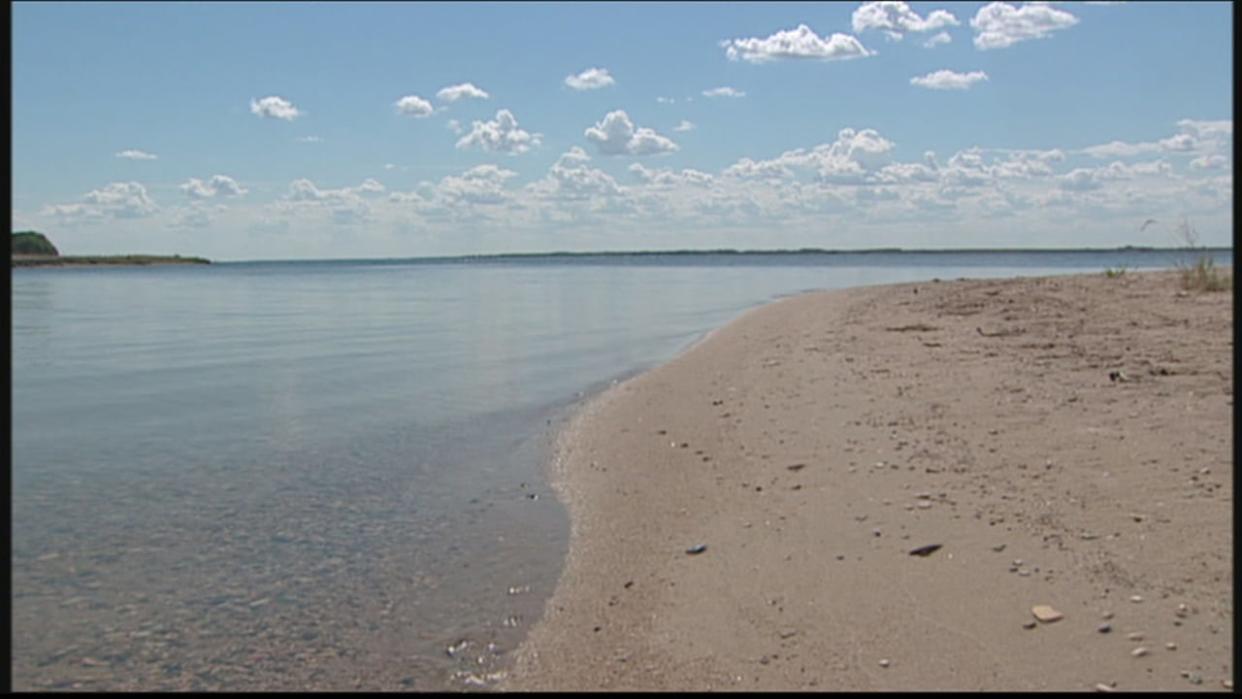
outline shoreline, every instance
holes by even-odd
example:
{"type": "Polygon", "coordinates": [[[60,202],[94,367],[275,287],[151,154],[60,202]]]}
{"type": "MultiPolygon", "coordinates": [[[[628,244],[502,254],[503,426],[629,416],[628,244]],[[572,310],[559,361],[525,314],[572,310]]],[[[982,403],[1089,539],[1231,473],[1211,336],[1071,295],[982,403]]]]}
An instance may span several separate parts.
{"type": "Polygon", "coordinates": [[[1232,293],[1178,293],[1177,271],[1102,274],[906,283],[802,294],[757,307],[703,336],[672,361],[608,388],[583,407],[556,439],[549,480],[571,516],[570,548],[557,589],[516,654],[502,689],[1084,690],[1099,684],[1118,689],[1221,689],[1232,677],[1232,452],[1232,293]],[[1033,606],[1048,604],[1064,619],[1030,628],[1033,606]],[[943,546],[925,557],[908,554],[925,543],[943,546]]]}
{"type": "Polygon", "coordinates": [[[199,265],[212,264],[207,258],[173,256],[143,255],[99,256],[45,256],[11,255],[10,269],[25,268],[74,268],[171,265],[199,265]]]}

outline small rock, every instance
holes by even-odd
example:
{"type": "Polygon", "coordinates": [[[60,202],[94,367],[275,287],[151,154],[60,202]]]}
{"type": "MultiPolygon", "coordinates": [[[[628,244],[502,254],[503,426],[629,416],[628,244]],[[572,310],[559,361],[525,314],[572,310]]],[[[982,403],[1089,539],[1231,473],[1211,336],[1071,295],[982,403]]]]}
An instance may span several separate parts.
{"type": "Polygon", "coordinates": [[[1189,613],[1189,609],[1187,605],[1180,602],[1175,613],[1179,617],[1185,617],[1189,613]]]}
{"type": "Polygon", "coordinates": [[[1062,613],[1047,605],[1036,605],[1030,610],[1037,620],[1044,623],[1051,623],[1060,620],[1065,616],[1062,613]]]}
{"type": "Polygon", "coordinates": [[[943,547],[941,544],[929,544],[918,547],[909,551],[909,555],[924,557],[928,556],[943,547]]]}
{"type": "Polygon", "coordinates": [[[1115,692],[1115,689],[1106,684],[1101,683],[1097,683],[1094,687],[1097,692],[1115,692]]]}
{"type": "Polygon", "coordinates": [[[1198,685],[1202,684],[1203,680],[1202,676],[1199,673],[1191,672],[1188,678],[1188,680],[1191,684],[1198,685]]]}
{"type": "Polygon", "coordinates": [[[796,463],[798,464],[793,464],[786,467],[789,471],[799,471],[807,465],[804,463],[796,463]]]}
{"type": "Polygon", "coordinates": [[[1007,545],[1003,543],[993,546],[992,549],[995,552],[1003,552],[1007,545]]]}
{"type": "Polygon", "coordinates": [[[1167,642],[1165,645],[1166,649],[1171,650],[1169,651],[1176,650],[1178,646],[1175,642],[1167,642]]]}
{"type": "Polygon", "coordinates": [[[1111,611],[1107,611],[1101,614],[1101,618],[1105,620],[1111,620],[1114,615],[1111,611]]]}
{"type": "Polygon", "coordinates": [[[1133,657],[1142,657],[1148,654],[1149,650],[1145,647],[1137,647],[1130,652],[1133,657]]]}
{"type": "Polygon", "coordinates": [[[1129,598],[1129,602],[1136,603],[1140,603],[1143,601],[1143,597],[1139,595],[1134,595],[1129,598]]]}
{"type": "Polygon", "coordinates": [[[891,663],[889,659],[882,659],[879,661],[879,665],[884,668],[885,668],[889,667],[891,663]]]}
{"type": "Polygon", "coordinates": [[[1103,623],[1097,627],[1097,632],[1102,633],[1110,633],[1112,629],[1111,625],[1107,623],[1103,623]]]}
{"type": "Polygon", "coordinates": [[[1031,573],[1027,570],[1023,569],[1019,569],[1017,572],[1019,576],[1024,577],[1029,577],[1031,573]]]}
{"type": "Polygon", "coordinates": [[[687,549],[686,553],[690,555],[695,555],[700,554],[707,549],[707,544],[697,544],[687,549]]]}
{"type": "Polygon", "coordinates": [[[1127,638],[1132,641],[1142,641],[1144,637],[1142,633],[1137,632],[1133,632],[1128,634],[1127,638]]]}
{"type": "Polygon", "coordinates": [[[931,501],[924,500],[920,500],[917,504],[918,509],[929,509],[932,505],[931,501]]]}
{"type": "Polygon", "coordinates": [[[1222,680],[1221,685],[1226,689],[1233,689],[1233,682],[1230,680],[1222,680]]]}
{"type": "Polygon", "coordinates": [[[787,639],[792,637],[798,633],[797,629],[788,628],[782,629],[779,633],[780,639],[787,639]]]}
{"type": "Polygon", "coordinates": [[[1033,629],[1037,626],[1037,622],[1033,621],[1025,622],[1022,625],[1023,628],[1029,630],[1033,629]]]}
{"type": "Polygon", "coordinates": [[[883,534],[882,533],[881,529],[877,528],[873,528],[872,532],[875,537],[879,537],[883,534]]]}

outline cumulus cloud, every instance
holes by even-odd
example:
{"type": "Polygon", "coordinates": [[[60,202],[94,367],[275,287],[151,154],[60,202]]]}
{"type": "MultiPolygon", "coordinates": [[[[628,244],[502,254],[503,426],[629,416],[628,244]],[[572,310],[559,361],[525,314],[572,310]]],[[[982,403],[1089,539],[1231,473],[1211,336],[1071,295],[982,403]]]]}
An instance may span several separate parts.
{"type": "Polygon", "coordinates": [[[158,156],[140,150],[130,149],[116,153],[115,157],[124,159],[135,160],[156,160],[158,156]]]}
{"type": "Polygon", "coordinates": [[[1189,166],[1194,169],[1212,170],[1225,168],[1229,161],[1227,157],[1220,155],[1209,155],[1196,158],[1190,162],[1189,166]]]}
{"type": "Polygon", "coordinates": [[[192,199],[209,199],[217,197],[239,197],[249,192],[232,178],[224,175],[214,175],[206,181],[196,178],[192,178],[178,187],[192,199]]]}
{"type": "Polygon", "coordinates": [[[676,102],[674,98],[659,96],[655,98],[657,102],[663,104],[672,104],[676,102]]]}
{"type": "Polygon", "coordinates": [[[302,137],[298,137],[295,141],[302,143],[316,143],[324,141],[320,136],[304,136],[302,137]]]}
{"type": "Polygon", "coordinates": [[[1004,48],[1025,40],[1043,38],[1055,31],[1065,29],[1077,24],[1078,20],[1074,15],[1046,4],[1024,4],[1020,9],[1003,2],[992,2],[980,8],[969,24],[976,32],[973,43],[977,49],[984,50],[1004,48]]]}
{"type": "Polygon", "coordinates": [[[424,118],[431,115],[434,111],[434,109],[430,102],[416,95],[409,95],[401,98],[394,103],[396,111],[400,114],[417,118],[424,118]]]}
{"type": "Polygon", "coordinates": [[[159,208],[149,196],[144,186],[136,182],[113,182],[100,189],[93,190],[84,195],[79,203],[46,206],[43,210],[44,214],[58,217],[68,221],[99,220],[108,218],[125,219],[141,218],[154,214],[159,208]]]}
{"type": "Polygon", "coordinates": [[[278,96],[268,96],[258,100],[251,99],[250,108],[252,113],[262,118],[273,118],[290,121],[305,114],[298,109],[290,102],[278,96]]]}
{"type": "Polygon", "coordinates": [[[860,183],[866,180],[870,174],[888,164],[894,144],[881,136],[873,129],[856,130],[852,128],[846,128],[839,131],[837,140],[830,144],[821,144],[810,150],[798,149],[783,153],[775,159],[760,161],[744,158],[725,169],[724,175],[747,179],[769,179],[792,178],[798,172],[811,172],[820,182],[849,183],[860,183]]]}
{"type": "Polygon", "coordinates": [[[575,146],[561,156],[550,168],[547,177],[528,186],[528,191],[545,200],[580,201],[594,199],[620,197],[624,191],[611,176],[601,170],[589,166],[590,157],[581,147],[575,146]]]}
{"type": "Polygon", "coordinates": [[[580,91],[598,89],[615,84],[615,80],[609,73],[607,69],[597,68],[590,68],[576,75],[567,76],[563,82],[572,89],[580,91]]]}
{"type": "Polygon", "coordinates": [[[682,119],[673,129],[675,131],[680,132],[684,132],[693,130],[698,127],[693,123],[687,120],[682,119]]]}
{"type": "Polygon", "coordinates": [[[473,121],[471,132],[457,141],[456,148],[461,149],[476,147],[486,151],[503,152],[513,155],[524,153],[541,144],[541,134],[532,134],[518,127],[518,121],[508,109],[502,109],[497,112],[494,121],[473,121]]]}
{"type": "Polygon", "coordinates": [[[602,121],[584,131],[588,140],[595,143],[601,154],[610,155],[626,155],[643,156],[676,151],[680,148],[671,140],[646,127],[636,127],[624,110],[617,110],[607,114],[602,121]]]}
{"type": "Polygon", "coordinates": [[[278,210],[297,212],[302,211],[318,211],[327,212],[332,222],[338,224],[351,224],[366,221],[371,218],[371,207],[363,195],[377,195],[385,191],[384,185],[369,177],[357,186],[334,189],[321,189],[310,180],[305,178],[300,178],[291,182],[287,193],[283,201],[276,204],[278,210]]]}
{"type": "Polygon", "coordinates": [[[455,134],[460,135],[464,130],[460,123],[457,119],[449,119],[446,123],[446,127],[455,134]]]}
{"type": "Polygon", "coordinates": [[[825,40],[803,23],[794,29],[779,31],[765,38],[736,38],[720,42],[730,60],[743,60],[753,63],[763,63],[779,59],[796,58],[828,60],[843,60],[873,55],[853,36],[835,33],[825,40]]]}
{"type": "Polygon", "coordinates": [[[855,10],[852,16],[852,27],[856,34],[870,29],[883,30],[892,38],[900,40],[906,32],[922,32],[935,30],[948,26],[958,26],[959,22],[954,15],[943,9],[934,10],[925,18],[920,17],[904,1],[885,0],[877,2],[865,2],[855,10]]]}
{"type": "Polygon", "coordinates": [[[1179,132],[1167,138],[1146,142],[1125,142],[1116,140],[1103,144],[1083,148],[1082,152],[1093,157],[1103,159],[1133,157],[1150,153],[1188,154],[1193,153],[1203,154],[1230,151],[1232,143],[1232,120],[1204,121],[1183,119],[1176,122],[1179,132]]]}
{"type": "Polygon", "coordinates": [[[951,43],[952,39],[950,33],[942,31],[934,35],[922,44],[926,48],[933,48],[939,45],[951,43]]]}
{"type": "Polygon", "coordinates": [[[728,86],[724,86],[705,90],[701,93],[707,97],[721,97],[740,98],[746,96],[745,92],[728,86]]]}
{"type": "Polygon", "coordinates": [[[959,73],[949,70],[939,70],[923,76],[911,78],[910,84],[928,89],[945,90],[966,90],[978,82],[988,80],[987,74],[982,71],[974,71],[967,73],[959,73]]]}
{"type": "Polygon", "coordinates": [[[436,96],[440,100],[446,102],[455,102],[464,98],[489,99],[489,94],[471,83],[463,83],[457,85],[447,86],[438,91],[436,96]]]}

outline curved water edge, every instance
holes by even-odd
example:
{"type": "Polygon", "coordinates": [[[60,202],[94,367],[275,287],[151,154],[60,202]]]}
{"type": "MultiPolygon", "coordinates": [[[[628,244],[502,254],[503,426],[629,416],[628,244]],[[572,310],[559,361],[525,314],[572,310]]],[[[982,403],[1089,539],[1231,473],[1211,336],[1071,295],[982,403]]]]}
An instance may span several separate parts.
{"type": "MultiPolygon", "coordinates": [[[[15,688],[170,689],[454,689],[492,686],[550,597],[563,568],[571,522],[546,476],[553,445],[573,415],[608,388],[680,355],[738,316],[782,296],[814,290],[960,274],[998,276],[1047,271],[1035,263],[1017,267],[877,267],[747,264],[729,263],[614,265],[498,263],[439,266],[219,264],[201,268],[13,271],[13,675],[15,688]]],[[[1097,270],[1127,262],[1090,259],[1097,270]]]]}

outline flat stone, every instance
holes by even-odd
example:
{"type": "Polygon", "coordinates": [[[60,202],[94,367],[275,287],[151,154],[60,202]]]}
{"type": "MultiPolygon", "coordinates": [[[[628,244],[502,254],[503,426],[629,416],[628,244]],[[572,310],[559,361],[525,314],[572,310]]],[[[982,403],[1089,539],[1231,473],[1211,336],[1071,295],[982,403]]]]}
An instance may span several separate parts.
{"type": "Polygon", "coordinates": [[[1036,605],[1030,610],[1037,620],[1044,623],[1050,623],[1058,621],[1064,617],[1062,613],[1047,605],[1036,605]]]}
{"type": "Polygon", "coordinates": [[[1097,632],[1102,633],[1110,633],[1112,629],[1111,625],[1107,623],[1103,623],[1097,627],[1097,632]]]}
{"type": "Polygon", "coordinates": [[[1097,683],[1094,687],[1097,692],[1115,692],[1114,688],[1106,684],[1101,683],[1097,683]]]}
{"type": "Polygon", "coordinates": [[[884,668],[885,668],[889,667],[891,663],[890,660],[886,659],[882,659],[879,661],[879,665],[884,668]]]}
{"type": "Polygon", "coordinates": [[[1127,638],[1132,641],[1142,641],[1144,638],[1144,634],[1137,632],[1133,632],[1128,634],[1127,638]]]}
{"type": "Polygon", "coordinates": [[[1130,602],[1135,603],[1140,603],[1143,601],[1143,597],[1139,595],[1132,595],[1129,599],[1130,602]]]}
{"type": "Polygon", "coordinates": [[[1149,650],[1145,647],[1137,647],[1130,652],[1133,657],[1142,657],[1148,654],[1149,650]]]}

